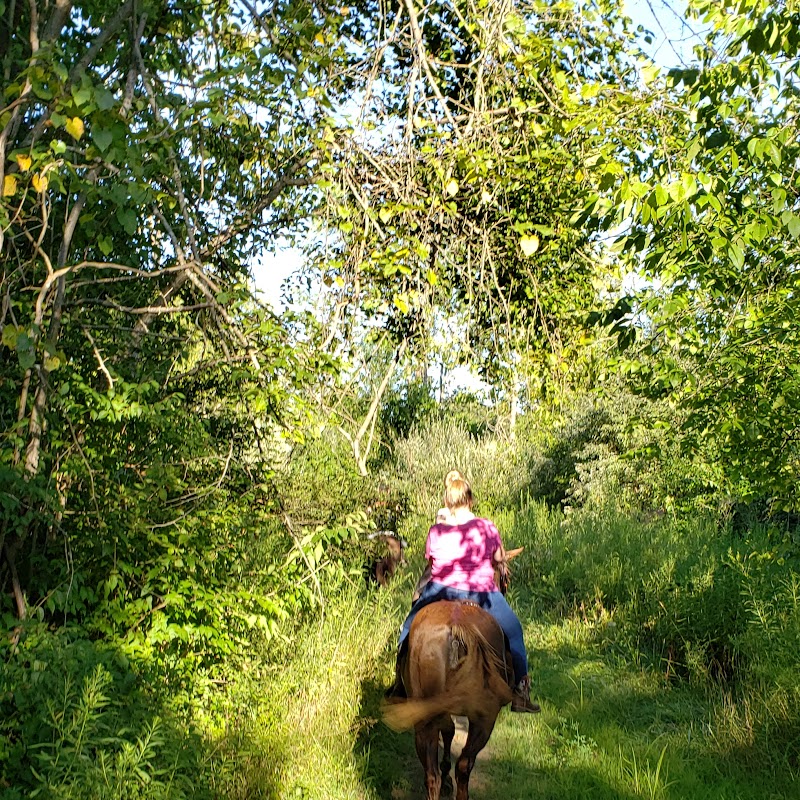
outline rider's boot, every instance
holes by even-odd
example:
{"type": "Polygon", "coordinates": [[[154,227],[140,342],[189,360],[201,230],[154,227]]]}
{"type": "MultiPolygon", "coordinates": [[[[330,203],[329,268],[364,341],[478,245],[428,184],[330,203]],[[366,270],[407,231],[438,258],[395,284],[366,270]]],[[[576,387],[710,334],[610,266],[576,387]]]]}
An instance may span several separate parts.
{"type": "Polygon", "coordinates": [[[521,713],[538,713],[541,709],[538,703],[530,700],[530,678],[526,674],[519,682],[517,686],[514,690],[511,705],[511,711],[521,713]]]}

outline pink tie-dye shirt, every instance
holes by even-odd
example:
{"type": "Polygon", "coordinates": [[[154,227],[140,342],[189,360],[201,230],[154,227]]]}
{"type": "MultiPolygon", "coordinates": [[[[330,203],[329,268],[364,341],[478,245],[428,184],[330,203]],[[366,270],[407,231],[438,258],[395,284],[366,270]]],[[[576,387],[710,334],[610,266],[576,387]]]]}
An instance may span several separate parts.
{"type": "Polygon", "coordinates": [[[477,517],[458,525],[436,524],[430,528],[426,544],[426,557],[432,560],[431,580],[459,590],[474,591],[498,591],[494,578],[493,554],[502,547],[500,536],[496,526],[489,520],[477,517]]]}

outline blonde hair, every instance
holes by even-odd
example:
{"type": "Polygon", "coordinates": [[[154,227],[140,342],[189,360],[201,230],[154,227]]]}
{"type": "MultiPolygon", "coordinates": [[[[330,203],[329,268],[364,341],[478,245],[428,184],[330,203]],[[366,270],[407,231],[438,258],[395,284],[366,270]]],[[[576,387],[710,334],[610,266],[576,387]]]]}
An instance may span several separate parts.
{"type": "Polygon", "coordinates": [[[444,504],[451,511],[458,508],[465,507],[472,508],[473,502],[473,497],[470,485],[465,478],[461,477],[452,479],[446,486],[444,497],[444,504]]]}
{"type": "Polygon", "coordinates": [[[452,470],[445,475],[444,484],[446,489],[456,480],[460,480],[465,481],[466,479],[464,475],[460,471],[456,470],[452,470]]]}

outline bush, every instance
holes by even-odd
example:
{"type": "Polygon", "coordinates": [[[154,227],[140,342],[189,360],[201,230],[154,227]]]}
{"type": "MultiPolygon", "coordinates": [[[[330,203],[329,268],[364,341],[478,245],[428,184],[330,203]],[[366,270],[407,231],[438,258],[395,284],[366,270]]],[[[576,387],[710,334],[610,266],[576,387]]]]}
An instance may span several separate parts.
{"type": "Polygon", "coordinates": [[[727,527],[720,529],[712,517],[688,519],[665,516],[646,521],[607,509],[582,509],[565,516],[532,499],[520,508],[497,518],[508,546],[526,545],[526,552],[514,564],[515,584],[527,586],[534,604],[543,612],[574,613],[599,629],[597,633],[635,659],[644,655],[668,676],[682,677],[703,683],[762,686],[779,684],[788,691],[795,686],[800,660],[800,554],[790,538],[775,546],[775,531],[757,527],[744,538],[727,527]]]}
{"type": "Polygon", "coordinates": [[[705,512],[720,513],[730,504],[728,492],[723,490],[719,468],[710,454],[681,454],[680,437],[674,434],[681,421],[676,411],[619,390],[604,396],[577,396],[562,417],[540,411],[526,416],[520,427],[520,436],[527,439],[529,479],[525,487],[527,496],[544,500],[552,505],[573,507],[610,505],[616,509],[648,514],[665,511],[705,512]]]}
{"type": "Polygon", "coordinates": [[[287,459],[284,467],[279,469],[274,483],[283,509],[296,524],[303,525],[327,524],[344,517],[356,508],[366,508],[373,492],[371,488],[374,482],[359,475],[352,452],[343,438],[334,431],[326,429],[318,436],[296,446],[287,459]]]}
{"type": "Polygon", "coordinates": [[[164,700],[134,673],[127,658],[110,646],[90,642],[79,629],[62,629],[54,635],[38,625],[28,625],[17,648],[5,655],[0,684],[0,785],[10,790],[6,797],[38,796],[82,800],[118,800],[126,798],[150,800],[212,797],[202,770],[202,743],[199,736],[177,720],[164,700]]]}

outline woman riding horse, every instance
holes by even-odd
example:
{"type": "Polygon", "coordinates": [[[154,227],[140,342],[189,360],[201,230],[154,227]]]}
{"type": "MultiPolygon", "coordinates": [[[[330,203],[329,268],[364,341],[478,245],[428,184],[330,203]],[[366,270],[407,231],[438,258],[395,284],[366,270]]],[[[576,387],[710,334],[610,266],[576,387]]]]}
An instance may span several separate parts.
{"type": "Polygon", "coordinates": [[[472,513],[473,499],[471,487],[463,476],[454,477],[451,472],[446,481],[445,506],[449,514],[445,521],[438,522],[429,529],[426,545],[426,557],[429,563],[426,573],[430,575],[429,581],[417,590],[418,594],[401,630],[394,686],[387,693],[387,697],[405,697],[401,674],[409,630],[416,615],[423,607],[440,600],[467,600],[478,605],[494,617],[507,637],[515,674],[516,685],[511,705],[511,711],[533,713],[540,711],[539,705],[530,700],[530,682],[521,624],[494,581],[495,566],[505,562],[505,554],[498,530],[490,520],[477,517],[472,513]]]}

